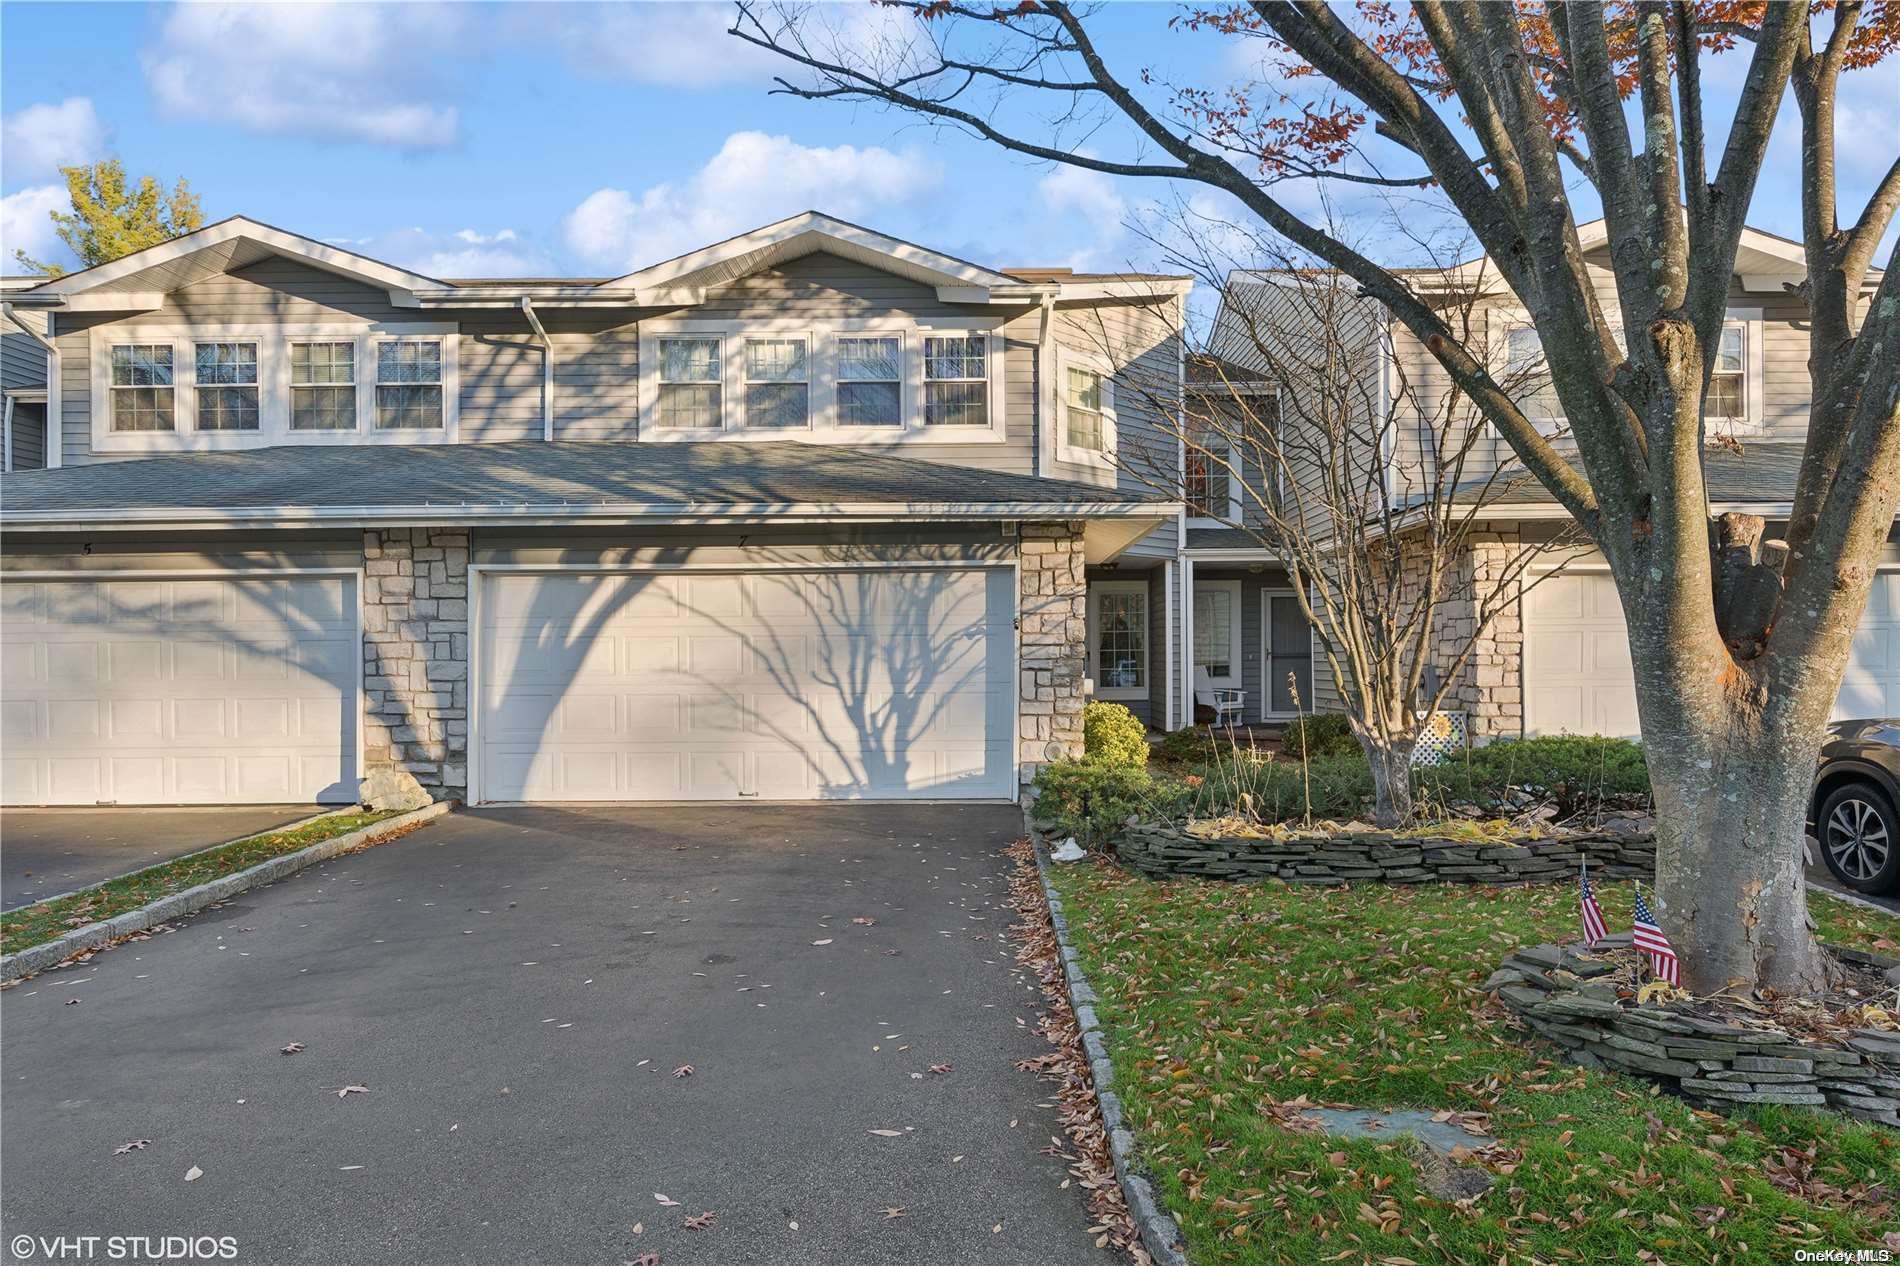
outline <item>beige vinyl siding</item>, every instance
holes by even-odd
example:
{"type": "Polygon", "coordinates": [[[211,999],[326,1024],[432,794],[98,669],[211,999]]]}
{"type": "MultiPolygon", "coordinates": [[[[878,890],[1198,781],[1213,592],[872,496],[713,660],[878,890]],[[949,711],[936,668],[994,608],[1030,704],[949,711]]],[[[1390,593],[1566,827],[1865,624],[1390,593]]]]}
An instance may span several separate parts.
{"type": "MultiPolygon", "coordinates": [[[[1056,310],[1052,341],[1058,352],[1066,350],[1083,357],[1105,358],[1113,367],[1118,454],[1115,468],[1059,460],[1057,443],[1053,432],[1044,442],[1052,477],[1100,485],[1115,485],[1157,496],[1174,496],[1173,480],[1178,470],[1178,412],[1180,405],[1180,344],[1178,303],[1172,296],[1141,302],[1120,299],[1063,305],[1056,310]]],[[[1061,381],[1053,385],[1051,427],[1059,426],[1061,381]]],[[[1036,317],[1025,320],[1027,338],[1034,341],[1036,317]]],[[[1011,395],[1017,390],[1012,366],[1011,395]]]]}
{"type": "MultiPolygon", "coordinates": [[[[996,309],[940,302],[933,288],[821,251],[744,277],[707,295],[703,304],[666,315],[696,321],[810,319],[814,320],[967,318],[997,316],[996,309]]],[[[890,444],[909,458],[1011,473],[1035,474],[1036,410],[1036,340],[1040,315],[1032,308],[1009,313],[1003,327],[1006,438],[1005,442],[890,444]]],[[[877,446],[877,437],[865,436],[865,446],[877,446]]]]}
{"type": "MultiPolygon", "coordinates": [[[[1797,297],[1786,292],[1749,292],[1735,282],[1730,286],[1729,308],[1761,310],[1761,371],[1763,439],[1797,442],[1806,436],[1812,388],[1807,365],[1809,345],[1806,307],[1797,297]]],[[[1404,376],[1414,387],[1425,416],[1432,418],[1454,390],[1444,370],[1412,333],[1393,323],[1394,358],[1404,376]]],[[[1515,459],[1505,442],[1487,428],[1466,463],[1465,478],[1480,477],[1515,459]]],[[[1482,345],[1491,334],[1485,314],[1498,309],[1514,313],[1523,311],[1515,296],[1506,295],[1486,302],[1474,313],[1472,341],[1482,345]]],[[[1604,312],[1614,317],[1617,307],[1615,284],[1607,268],[1593,266],[1590,271],[1604,312]]],[[[1416,428],[1400,427],[1397,464],[1420,461],[1422,435],[1416,428]]],[[[1482,425],[1467,404],[1460,415],[1466,425],[1482,425]]]]}

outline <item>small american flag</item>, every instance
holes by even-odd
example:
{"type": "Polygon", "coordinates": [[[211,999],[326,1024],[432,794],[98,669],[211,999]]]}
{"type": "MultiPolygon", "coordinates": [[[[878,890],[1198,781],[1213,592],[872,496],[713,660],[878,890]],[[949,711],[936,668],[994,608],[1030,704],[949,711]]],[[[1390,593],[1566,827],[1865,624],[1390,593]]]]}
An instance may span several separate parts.
{"type": "Polygon", "coordinates": [[[1593,947],[1599,944],[1607,934],[1607,928],[1603,914],[1587,878],[1587,859],[1585,859],[1581,870],[1579,903],[1583,932],[1583,941],[1586,947],[1593,947]]]}
{"type": "Polygon", "coordinates": [[[1633,918],[1633,942],[1635,947],[1648,953],[1654,975],[1659,979],[1673,986],[1680,985],[1680,970],[1678,957],[1653,915],[1641,892],[1639,884],[1636,891],[1633,918]]]}

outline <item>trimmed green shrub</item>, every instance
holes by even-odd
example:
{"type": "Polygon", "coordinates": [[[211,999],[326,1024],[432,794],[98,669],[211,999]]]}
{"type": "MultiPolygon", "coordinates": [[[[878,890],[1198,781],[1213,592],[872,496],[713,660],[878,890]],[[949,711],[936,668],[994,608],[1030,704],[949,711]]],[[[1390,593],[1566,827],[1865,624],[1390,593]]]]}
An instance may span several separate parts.
{"type": "Polygon", "coordinates": [[[1129,816],[1134,815],[1152,819],[1179,814],[1187,789],[1173,779],[1157,780],[1143,767],[1086,759],[1054,762],[1041,768],[1033,780],[1035,816],[1074,836],[1086,847],[1101,848],[1109,844],[1129,816]]]}
{"type": "Polygon", "coordinates": [[[1086,758],[1116,765],[1145,768],[1149,755],[1146,728],[1130,709],[1118,703],[1092,702],[1085,707],[1083,718],[1084,748],[1086,758]]]}
{"type": "Polygon", "coordinates": [[[1420,790],[1441,801],[1468,800],[1488,809],[1500,806],[1515,788],[1553,800],[1560,819],[1642,801],[1650,794],[1650,783],[1641,745],[1629,740],[1588,736],[1555,736],[1496,742],[1472,749],[1440,766],[1416,771],[1420,790]]]}
{"type": "Polygon", "coordinates": [[[1362,749],[1352,731],[1350,721],[1344,713],[1321,713],[1299,718],[1288,724],[1282,739],[1284,750],[1291,757],[1298,759],[1303,755],[1310,759],[1362,754],[1362,749]]]}
{"type": "Polygon", "coordinates": [[[1213,760],[1214,744],[1218,741],[1208,727],[1192,725],[1166,733],[1154,749],[1156,755],[1165,760],[1180,763],[1201,763],[1213,760]]]}

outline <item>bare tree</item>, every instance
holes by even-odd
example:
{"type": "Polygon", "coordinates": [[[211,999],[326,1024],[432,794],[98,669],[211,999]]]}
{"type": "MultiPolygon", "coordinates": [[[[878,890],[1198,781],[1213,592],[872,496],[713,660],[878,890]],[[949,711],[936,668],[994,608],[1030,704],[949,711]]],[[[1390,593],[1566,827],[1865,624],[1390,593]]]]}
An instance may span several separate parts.
{"type": "MultiPolygon", "coordinates": [[[[1117,378],[1119,394],[1138,393],[1160,441],[1123,443],[1113,453],[1116,466],[1165,496],[1187,496],[1197,517],[1212,520],[1272,555],[1284,568],[1331,685],[1373,772],[1375,822],[1398,827],[1413,819],[1410,768],[1425,727],[1460,687],[1474,654],[1498,616],[1514,609],[1522,592],[1556,573],[1580,536],[1566,527],[1526,540],[1496,538],[1486,511],[1529,477],[1492,461],[1483,420],[1460,394],[1427,390],[1389,350],[1389,319],[1383,307],[1342,274],[1272,236],[1181,208],[1139,229],[1221,300],[1219,314],[1189,362],[1184,382],[1157,379],[1134,363],[1117,378]]],[[[1378,221],[1382,233],[1407,237],[1425,262],[1407,270],[1413,285],[1434,295],[1442,317],[1475,341],[1485,328],[1482,286],[1462,277],[1443,241],[1412,230],[1397,205],[1378,221]]],[[[1113,330],[1078,313],[1068,318],[1071,337],[1095,340],[1114,359],[1113,330]]],[[[1352,231],[1329,215],[1330,230],[1345,238],[1352,231]]]]}
{"type": "Polygon", "coordinates": [[[1808,921],[1799,852],[1810,777],[1900,494],[1900,284],[1892,264],[1873,282],[1872,257],[1900,202],[1899,156],[1850,227],[1839,225],[1833,110],[1843,72],[1882,61],[1900,24],[1892,4],[1758,4],[1721,0],[1552,0],[1486,4],[1444,0],[1336,9],[1318,0],[1271,0],[1190,12],[1174,20],[1251,41],[1284,72],[1247,87],[1169,85],[1135,67],[1113,67],[1091,32],[1096,11],[1042,0],[999,8],[944,0],[890,0],[885,9],[915,18],[906,38],[859,45],[816,37],[804,9],[740,3],[733,32],[799,68],[780,85],[801,98],[881,103],[966,131],[1029,157],[1113,174],[1194,182],[1225,192],[1286,241],[1352,279],[1418,338],[1515,454],[1605,555],[1622,599],[1658,816],[1658,894],[1690,988],[1821,989],[1832,972],[1808,921]],[[1789,86],[1801,117],[1812,390],[1807,449],[1785,543],[1766,543],[1761,518],[1709,513],[1703,410],[1748,211],[1789,86]],[[1275,189],[1287,177],[1433,188],[1461,218],[1534,325],[1574,441],[1562,446],[1540,432],[1485,359],[1404,276],[1293,211],[1275,189]],[[1587,270],[1572,201],[1572,177],[1603,207],[1616,293],[1600,299],[1587,270]],[[1731,107],[1721,109],[1703,89],[1702,61],[1730,50],[1747,64],[1731,107]],[[1367,135],[1379,136],[1405,170],[1388,174],[1367,135]]]}

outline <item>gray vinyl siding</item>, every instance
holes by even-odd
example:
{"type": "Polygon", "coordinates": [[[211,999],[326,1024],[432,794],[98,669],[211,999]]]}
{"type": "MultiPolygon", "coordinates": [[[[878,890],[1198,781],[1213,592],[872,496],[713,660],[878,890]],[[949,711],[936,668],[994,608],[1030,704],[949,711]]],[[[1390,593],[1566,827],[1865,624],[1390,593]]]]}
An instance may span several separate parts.
{"type": "Polygon", "coordinates": [[[17,321],[44,335],[46,327],[44,313],[29,310],[15,309],[11,320],[0,324],[0,390],[42,390],[47,386],[45,349],[29,335],[14,327],[11,321],[17,321]]]}
{"type": "Polygon", "coordinates": [[[45,405],[38,403],[15,402],[11,422],[12,470],[42,469],[45,465],[45,405]]]}

